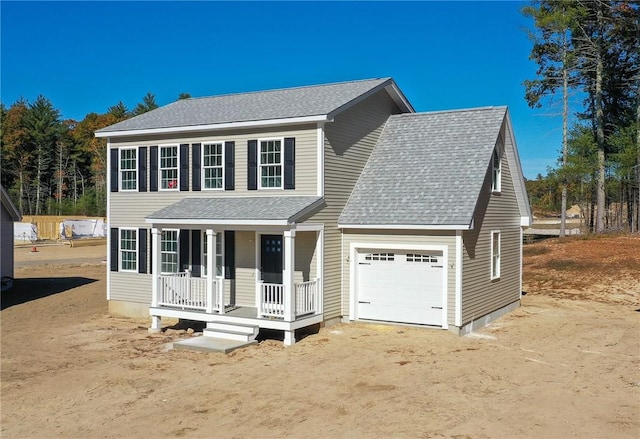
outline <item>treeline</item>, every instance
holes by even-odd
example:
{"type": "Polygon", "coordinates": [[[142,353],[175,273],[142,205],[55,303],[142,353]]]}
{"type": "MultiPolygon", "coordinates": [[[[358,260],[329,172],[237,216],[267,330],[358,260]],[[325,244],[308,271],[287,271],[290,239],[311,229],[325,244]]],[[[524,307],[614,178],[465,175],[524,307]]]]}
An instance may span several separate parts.
{"type": "Polygon", "coordinates": [[[539,175],[536,180],[526,183],[534,210],[560,213],[564,222],[564,213],[568,205],[579,204],[589,229],[595,232],[611,230],[626,230],[637,231],[640,218],[640,49],[640,3],[632,1],[588,0],[546,0],[533,2],[522,11],[534,20],[535,28],[529,35],[533,45],[530,57],[538,65],[537,78],[525,81],[525,98],[530,106],[546,108],[551,113],[559,109],[562,115],[563,142],[558,148],[562,151],[557,167],[549,169],[546,177],[539,175]]]}
{"type": "MultiPolygon", "coordinates": [[[[106,216],[106,139],[93,136],[96,130],[146,112],[158,107],[153,94],[149,93],[130,111],[121,101],[102,114],[88,113],[82,121],[61,118],[60,112],[45,96],[38,96],[33,103],[21,98],[8,107],[0,103],[1,182],[22,214],[37,215],[41,214],[106,216]]],[[[189,94],[181,93],[178,99],[189,98],[189,94]]]]}

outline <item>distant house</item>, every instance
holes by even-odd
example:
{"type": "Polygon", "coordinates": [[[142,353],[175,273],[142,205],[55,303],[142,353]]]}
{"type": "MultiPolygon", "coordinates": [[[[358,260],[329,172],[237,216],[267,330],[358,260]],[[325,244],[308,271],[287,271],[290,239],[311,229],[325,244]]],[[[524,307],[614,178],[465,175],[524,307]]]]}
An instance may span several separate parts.
{"type": "Polygon", "coordinates": [[[14,278],[14,233],[13,228],[14,222],[21,221],[21,215],[14,205],[5,189],[0,184],[1,213],[0,216],[0,231],[1,253],[1,276],[3,280],[6,277],[14,278]]]}
{"type": "Polygon", "coordinates": [[[362,320],[407,323],[467,332],[520,305],[522,264],[522,227],[529,224],[531,216],[509,114],[506,106],[417,114],[392,78],[368,80],[181,100],[98,131],[95,136],[108,138],[110,192],[108,197],[109,247],[108,297],[110,313],[125,315],[152,315],[152,329],[158,330],[163,316],[207,322],[206,336],[253,338],[260,327],[285,331],[285,344],[295,343],[295,330],[312,324],[362,320]]]}

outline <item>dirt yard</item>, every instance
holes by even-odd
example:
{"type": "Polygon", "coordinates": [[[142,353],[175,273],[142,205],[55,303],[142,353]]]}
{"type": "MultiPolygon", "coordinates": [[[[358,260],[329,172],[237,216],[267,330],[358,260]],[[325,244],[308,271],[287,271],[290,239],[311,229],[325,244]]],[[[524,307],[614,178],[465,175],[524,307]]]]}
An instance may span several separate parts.
{"type": "Polygon", "coordinates": [[[177,324],[160,334],[147,333],[148,321],[108,317],[105,296],[105,247],[42,247],[36,255],[28,248],[16,249],[16,286],[2,297],[1,326],[1,438],[128,438],[151,437],[246,438],[634,438],[640,438],[640,237],[617,236],[601,238],[545,241],[525,247],[524,306],[470,337],[458,337],[445,331],[381,325],[345,324],[322,329],[286,349],[280,341],[269,339],[229,354],[169,350],[172,340],[192,336],[177,324]]]}

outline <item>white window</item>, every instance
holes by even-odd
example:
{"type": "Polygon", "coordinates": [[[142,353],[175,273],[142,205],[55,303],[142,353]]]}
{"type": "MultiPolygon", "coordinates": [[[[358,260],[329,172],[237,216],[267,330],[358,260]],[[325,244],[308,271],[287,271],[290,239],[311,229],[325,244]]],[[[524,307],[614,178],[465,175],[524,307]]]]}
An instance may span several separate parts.
{"type": "Polygon", "coordinates": [[[202,167],[204,179],[204,189],[223,189],[224,175],[224,145],[221,141],[216,143],[204,143],[203,148],[202,167]]]}
{"type": "Polygon", "coordinates": [[[178,230],[163,230],[161,238],[161,273],[175,273],[179,272],[179,256],[178,251],[179,247],[178,236],[178,230]]]}
{"type": "Polygon", "coordinates": [[[138,252],[137,241],[137,229],[133,229],[121,228],[120,231],[119,243],[120,263],[120,271],[137,272],[137,256],[138,252]]]}
{"type": "Polygon", "coordinates": [[[120,156],[120,191],[133,191],[137,190],[137,148],[123,148],[119,150],[120,156]]]}
{"type": "Polygon", "coordinates": [[[160,154],[159,160],[160,182],[160,188],[166,190],[175,190],[179,189],[178,180],[179,171],[178,166],[178,145],[170,145],[168,146],[159,146],[160,154]]]}
{"type": "Polygon", "coordinates": [[[499,152],[496,147],[493,152],[492,161],[492,192],[501,192],[501,160],[499,152]]]}
{"type": "MultiPolygon", "coordinates": [[[[216,250],[215,248],[216,256],[216,276],[219,277],[223,276],[224,270],[223,247],[224,249],[223,241],[223,237],[224,233],[218,232],[216,235],[216,250]]],[[[207,274],[207,262],[208,258],[207,249],[208,238],[206,232],[204,232],[203,237],[203,245],[202,272],[205,277],[207,274]]]]}
{"type": "Polygon", "coordinates": [[[501,233],[498,231],[492,231],[491,234],[491,280],[500,278],[500,266],[501,238],[501,233]]]}
{"type": "Polygon", "coordinates": [[[368,254],[365,256],[365,260],[370,261],[394,261],[395,255],[394,253],[371,253],[373,254],[368,254]]]}
{"type": "Polygon", "coordinates": [[[282,188],[283,162],[282,151],[283,139],[267,139],[265,140],[260,140],[259,163],[259,174],[260,188],[282,188]]]}

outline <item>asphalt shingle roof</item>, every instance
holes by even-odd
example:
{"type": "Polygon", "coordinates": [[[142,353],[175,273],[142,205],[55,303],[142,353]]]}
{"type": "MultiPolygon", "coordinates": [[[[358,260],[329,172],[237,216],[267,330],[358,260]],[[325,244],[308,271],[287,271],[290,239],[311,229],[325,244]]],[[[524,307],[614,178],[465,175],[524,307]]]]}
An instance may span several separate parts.
{"type": "Polygon", "coordinates": [[[198,220],[227,221],[231,224],[235,221],[244,221],[248,220],[257,221],[265,220],[272,221],[285,221],[292,222],[296,220],[299,215],[314,207],[320,207],[322,197],[296,196],[283,196],[281,197],[233,197],[211,198],[185,198],[173,204],[163,208],[147,216],[148,219],[157,220],[198,220]]]}
{"type": "Polygon", "coordinates": [[[100,133],[135,130],[155,129],[254,121],[313,116],[327,115],[362,95],[381,85],[393,82],[389,77],[373,79],[255,92],[232,94],[209,97],[184,99],[96,131],[100,133]]]}
{"type": "Polygon", "coordinates": [[[507,111],[507,107],[488,107],[465,110],[394,115],[389,118],[378,142],[339,219],[340,225],[466,225],[470,223],[501,127],[507,111]]]}

